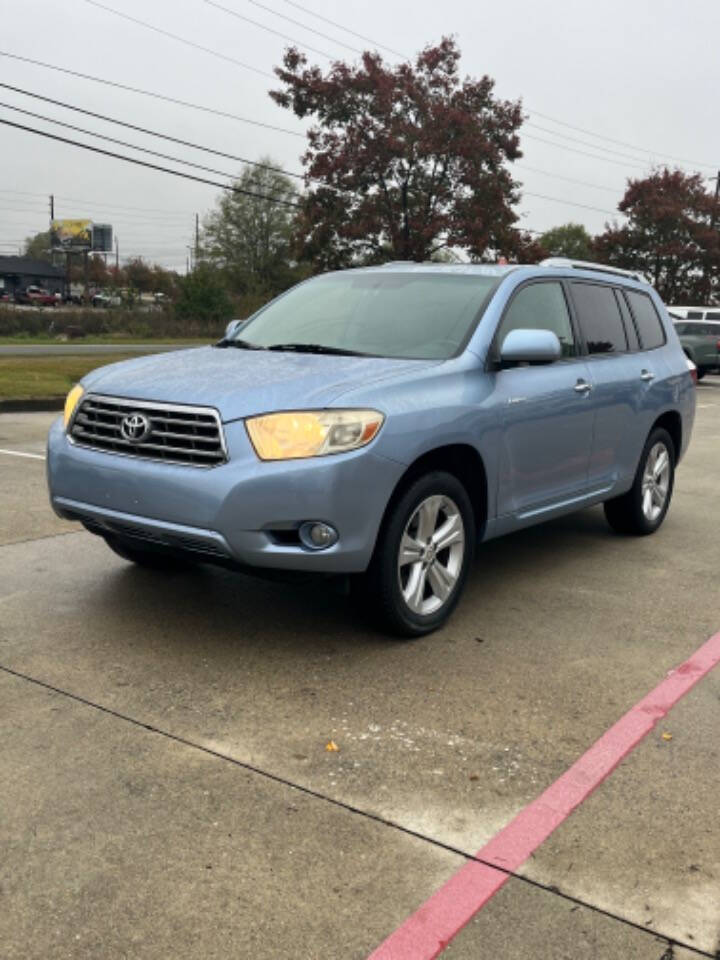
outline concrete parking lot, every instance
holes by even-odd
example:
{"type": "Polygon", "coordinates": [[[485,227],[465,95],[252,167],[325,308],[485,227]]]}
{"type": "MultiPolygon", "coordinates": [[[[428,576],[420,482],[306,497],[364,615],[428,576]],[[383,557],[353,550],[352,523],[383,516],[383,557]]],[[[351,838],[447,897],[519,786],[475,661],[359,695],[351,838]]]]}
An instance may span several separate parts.
{"type": "MultiPolygon", "coordinates": [[[[612,534],[598,508],[482,546],[462,603],[446,629],[421,641],[395,642],[373,633],[346,599],[323,584],[285,586],[202,566],[193,574],[164,575],[131,567],[109,551],[101,540],[55,517],[47,504],[43,459],[45,434],[54,414],[0,415],[0,955],[6,960],[37,958],[277,958],[362,960],[669,673],[720,630],[720,494],[720,378],[708,377],[698,387],[698,410],[692,445],[677,475],[673,504],[663,528],[653,537],[632,540],[612,534]]],[[[720,833],[718,829],[720,668],[710,670],[510,878],[443,951],[454,960],[538,958],[670,960],[720,956],[720,833]]]]}

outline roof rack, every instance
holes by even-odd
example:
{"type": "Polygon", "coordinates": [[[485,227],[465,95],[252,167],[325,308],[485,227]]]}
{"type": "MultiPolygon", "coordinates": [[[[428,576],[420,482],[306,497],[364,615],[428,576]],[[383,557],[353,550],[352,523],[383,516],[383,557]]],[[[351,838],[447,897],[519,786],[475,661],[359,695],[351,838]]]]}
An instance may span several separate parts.
{"type": "Polygon", "coordinates": [[[547,258],[540,262],[540,266],[553,267],[562,267],[624,276],[642,283],[649,283],[646,277],[639,271],[627,270],[593,262],[589,262],[562,257],[547,258]]]}

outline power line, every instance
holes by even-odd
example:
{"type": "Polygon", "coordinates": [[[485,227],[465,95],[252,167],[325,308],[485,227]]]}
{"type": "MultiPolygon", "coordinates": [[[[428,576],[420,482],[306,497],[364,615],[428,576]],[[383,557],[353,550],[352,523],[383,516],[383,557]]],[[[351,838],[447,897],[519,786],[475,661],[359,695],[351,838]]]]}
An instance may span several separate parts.
{"type": "MultiPolygon", "coordinates": [[[[112,123],[152,136],[215,155],[303,180],[304,176],[299,173],[285,171],[280,168],[221,151],[121,120],[62,101],[12,85],[0,82],[0,87],[36,99],[104,121],[112,123]]],[[[535,169],[534,171],[581,185],[603,190],[612,190],[610,188],[535,169]]],[[[103,136],[68,124],[70,129],[96,136],[103,136]]],[[[107,138],[123,146],[134,146],[123,141],[119,141],[107,138]]],[[[154,155],[167,159],[173,159],[164,154],[160,154],[153,151],[154,155]]],[[[42,119],[50,119],[27,111],[32,116],[42,119]]],[[[209,168],[199,167],[209,172],[219,172],[209,168]]],[[[52,121],[62,125],[60,121],[52,121]]],[[[185,163],[188,161],[177,161],[185,163]]]]}
{"type": "Polygon", "coordinates": [[[93,152],[99,154],[185,179],[194,181],[258,199],[266,200],[283,206],[300,207],[299,203],[281,199],[243,189],[233,185],[207,179],[183,171],[179,171],[117,153],[30,127],[0,118],[0,124],[27,132],[93,152]]]}
{"type": "MultiPolygon", "coordinates": [[[[191,174],[147,162],[76,141],[0,118],[0,124],[34,134],[106,156],[186,179],[217,187],[233,192],[287,206],[296,207],[302,206],[297,202],[284,200],[274,197],[245,190],[232,185],[210,180],[191,174]]],[[[615,212],[545,195],[526,193],[525,195],[562,203],[594,211],[613,215],[615,212]]]]}
{"type": "Polygon", "coordinates": [[[524,170],[561,180],[578,185],[594,189],[610,192],[616,195],[620,192],[617,188],[596,184],[586,181],[568,177],[554,172],[546,171],[523,164],[516,164],[517,169],[524,170]]]}
{"type": "MultiPolygon", "coordinates": [[[[0,102],[0,107],[4,107],[31,117],[55,124],[64,128],[95,137],[123,147],[131,149],[159,158],[191,167],[195,169],[233,179],[235,174],[229,173],[169,155],[160,152],[99,133],[15,106],[0,102]]],[[[265,195],[263,199],[269,199],[265,195]]],[[[264,195],[254,194],[258,196],[264,195]]]]}
{"type": "Polygon", "coordinates": [[[90,81],[188,108],[270,130],[305,139],[304,133],[243,117],[235,114],[144,89],[84,73],[27,57],[0,50],[0,55],[12,59],[55,71],[81,79],[90,81]]]}
{"type": "Polygon", "coordinates": [[[362,54],[363,51],[344,42],[312,28],[303,23],[277,11],[255,0],[248,0],[248,2],[255,6],[283,19],[305,30],[358,54],[362,54]]]}
{"type": "Polygon", "coordinates": [[[273,75],[256,67],[250,65],[183,37],[105,5],[95,0],[84,0],[89,4],[142,27],[164,36],[175,40],[183,44],[240,67],[251,71],[259,75],[275,79],[273,75]]]}
{"type": "Polygon", "coordinates": [[[285,0],[285,2],[307,14],[308,14],[366,42],[370,43],[379,49],[383,49],[399,57],[403,60],[409,60],[404,54],[378,43],[375,41],[348,28],[337,22],[323,16],[307,8],[292,0],[285,0]]]}
{"type": "Polygon", "coordinates": [[[542,199],[573,206],[592,211],[608,214],[613,216],[618,214],[617,210],[613,211],[584,204],[560,198],[552,197],[535,193],[523,192],[523,196],[542,199]]]}
{"type": "Polygon", "coordinates": [[[299,179],[304,180],[304,174],[292,172],[287,172],[280,168],[214,149],[163,133],[73,105],[41,94],[36,93],[8,84],[0,82],[0,87],[36,99],[104,121],[111,123],[184,146],[256,167],[299,179]]]}
{"type": "Polygon", "coordinates": [[[614,149],[573,137],[539,125],[526,121],[525,125],[533,129],[567,140],[572,143],[577,143],[591,148],[597,150],[601,150],[607,153],[634,161],[640,161],[642,158],[615,150],[614,149]]]}
{"type": "Polygon", "coordinates": [[[626,168],[631,167],[645,171],[648,165],[640,163],[625,162],[574,148],[562,143],[558,143],[532,134],[526,134],[521,131],[518,136],[528,139],[544,143],[548,145],[574,153],[626,168]]]}
{"type": "MultiPolygon", "coordinates": [[[[190,211],[184,213],[180,212],[162,211],[158,216],[152,213],[153,208],[149,208],[151,212],[146,213],[142,208],[125,208],[99,201],[92,201],[62,197],[56,194],[54,200],[69,203],[77,203],[85,207],[101,206],[104,210],[116,207],[120,212],[120,219],[125,219],[151,225],[156,223],[158,225],[187,222],[192,215],[190,211]]],[[[35,194],[35,196],[42,196],[45,200],[28,200],[22,197],[18,199],[12,199],[0,196],[0,209],[10,209],[30,213],[47,213],[47,194],[35,194]],[[32,204],[24,207],[8,207],[7,203],[18,204],[32,204]]],[[[0,191],[0,193],[14,194],[14,191],[0,191]]],[[[113,218],[118,219],[117,215],[113,212],[113,218]]]]}
{"type": "Polygon", "coordinates": [[[619,146],[622,146],[652,155],[660,156],[681,163],[691,166],[696,166],[705,167],[711,169],[716,169],[716,164],[709,164],[694,160],[688,160],[662,152],[653,150],[635,145],[624,141],[614,139],[587,129],[566,122],[532,109],[528,108],[530,113],[549,121],[576,131],[601,139],[619,146]]]}
{"type": "Polygon", "coordinates": [[[307,44],[302,44],[298,41],[267,26],[243,15],[212,0],[204,0],[205,3],[219,10],[240,20],[255,26],[296,45],[301,46],[310,51],[331,60],[335,59],[330,55],[307,44]]]}

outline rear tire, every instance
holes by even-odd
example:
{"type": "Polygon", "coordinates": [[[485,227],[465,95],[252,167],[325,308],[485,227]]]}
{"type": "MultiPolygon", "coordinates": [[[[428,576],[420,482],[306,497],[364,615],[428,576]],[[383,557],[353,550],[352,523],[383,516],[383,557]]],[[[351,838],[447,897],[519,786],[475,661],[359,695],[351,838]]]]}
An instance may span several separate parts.
{"type": "Polygon", "coordinates": [[[444,624],[457,604],[474,557],[476,530],[473,508],[465,487],[454,475],[443,471],[433,471],[415,480],[392,506],[384,521],[370,566],[361,583],[365,606],[375,610],[382,626],[392,634],[402,637],[419,637],[438,629],[444,624]]]}
{"type": "Polygon", "coordinates": [[[618,533],[640,536],[652,534],[660,527],[666,515],[673,493],[676,453],[672,439],[664,428],[656,428],[650,434],[644,447],[632,487],[626,494],[605,502],[604,509],[607,522],[618,533]]]}
{"type": "Polygon", "coordinates": [[[171,572],[187,570],[193,566],[192,562],[165,552],[161,550],[145,549],[130,544],[126,541],[116,537],[107,535],[104,539],[111,550],[123,559],[148,569],[161,570],[171,572]]]}

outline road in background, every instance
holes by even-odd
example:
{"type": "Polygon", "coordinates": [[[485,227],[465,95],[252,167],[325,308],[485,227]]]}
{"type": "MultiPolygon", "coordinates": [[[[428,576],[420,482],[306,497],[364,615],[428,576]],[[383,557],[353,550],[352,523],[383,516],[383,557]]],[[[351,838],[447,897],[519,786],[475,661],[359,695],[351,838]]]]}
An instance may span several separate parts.
{"type": "Polygon", "coordinates": [[[203,344],[197,341],[188,343],[121,343],[86,344],[72,342],[56,344],[36,344],[0,345],[0,356],[49,356],[72,355],[104,355],[116,353],[121,354],[131,353],[146,354],[185,349],[203,344]]]}

